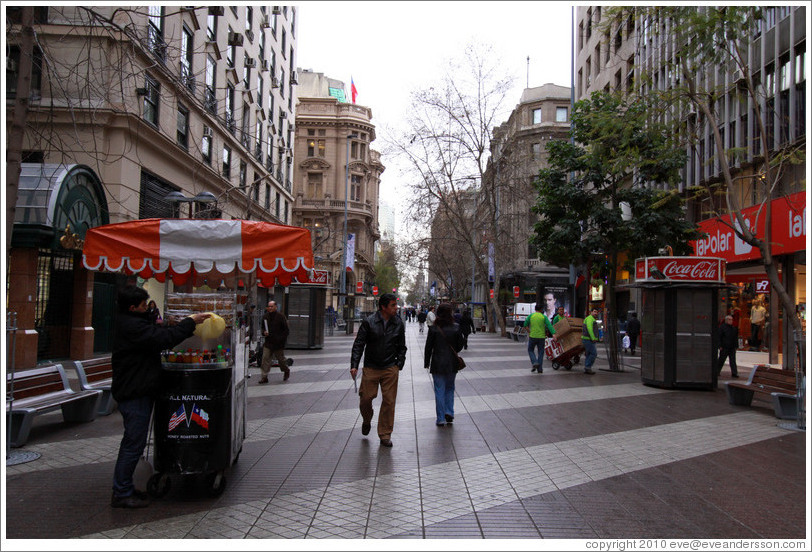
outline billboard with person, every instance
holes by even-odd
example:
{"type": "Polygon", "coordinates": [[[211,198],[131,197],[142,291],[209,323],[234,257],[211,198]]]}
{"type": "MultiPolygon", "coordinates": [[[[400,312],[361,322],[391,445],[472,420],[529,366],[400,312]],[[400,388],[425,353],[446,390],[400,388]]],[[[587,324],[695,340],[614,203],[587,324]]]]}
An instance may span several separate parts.
{"type": "Polygon", "coordinates": [[[571,305],[571,301],[568,286],[562,285],[559,286],[549,285],[543,287],[542,293],[540,301],[543,307],[543,312],[550,320],[555,315],[558,307],[563,306],[567,315],[572,316],[571,305]]]}

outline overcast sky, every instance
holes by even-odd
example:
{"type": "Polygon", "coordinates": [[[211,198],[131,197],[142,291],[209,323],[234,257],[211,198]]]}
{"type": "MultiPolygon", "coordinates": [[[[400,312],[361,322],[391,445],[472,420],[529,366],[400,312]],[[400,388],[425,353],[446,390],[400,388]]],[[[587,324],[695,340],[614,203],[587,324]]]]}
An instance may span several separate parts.
{"type": "MultiPolygon", "coordinates": [[[[509,109],[515,106],[528,82],[528,55],[530,87],[551,83],[570,86],[570,54],[571,3],[528,1],[518,2],[469,1],[437,2],[331,2],[305,1],[298,3],[297,65],[345,82],[348,94],[352,77],[358,90],[357,103],[371,108],[379,137],[384,129],[397,126],[408,105],[410,91],[438,77],[448,58],[460,56],[468,43],[479,42],[491,45],[509,73],[515,78],[515,92],[506,103],[509,109]]],[[[396,204],[398,189],[402,190],[396,171],[386,170],[382,176],[381,195],[385,201],[396,204]]]]}

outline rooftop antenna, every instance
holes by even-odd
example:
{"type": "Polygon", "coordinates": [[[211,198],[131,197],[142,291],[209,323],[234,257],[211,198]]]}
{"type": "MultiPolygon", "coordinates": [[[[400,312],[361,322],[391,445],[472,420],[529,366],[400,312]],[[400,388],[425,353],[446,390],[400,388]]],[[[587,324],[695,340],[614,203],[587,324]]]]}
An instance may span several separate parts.
{"type": "Polygon", "coordinates": [[[527,56],[527,78],[526,76],[527,81],[526,88],[529,88],[529,72],[530,56],[527,56]]]}

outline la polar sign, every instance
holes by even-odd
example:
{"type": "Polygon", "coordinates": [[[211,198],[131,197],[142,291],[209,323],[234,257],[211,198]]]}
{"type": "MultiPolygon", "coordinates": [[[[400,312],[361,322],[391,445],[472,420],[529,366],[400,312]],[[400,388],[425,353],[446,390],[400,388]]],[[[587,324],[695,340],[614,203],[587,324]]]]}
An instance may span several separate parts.
{"type": "Polygon", "coordinates": [[[726,261],[720,258],[698,257],[644,257],[635,260],[635,276],[637,282],[664,282],[671,281],[681,283],[725,283],[726,261]]]}

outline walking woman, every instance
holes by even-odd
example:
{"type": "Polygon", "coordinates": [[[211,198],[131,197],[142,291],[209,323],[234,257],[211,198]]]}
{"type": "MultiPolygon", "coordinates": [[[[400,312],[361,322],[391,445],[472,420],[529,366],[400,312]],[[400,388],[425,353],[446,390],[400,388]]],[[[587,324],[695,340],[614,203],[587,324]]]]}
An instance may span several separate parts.
{"type": "Polygon", "coordinates": [[[442,303],[437,310],[435,323],[429,329],[426,341],[424,355],[424,367],[430,370],[434,384],[436,411],[436,426],[442,426],[453,423],[454,417],[454,399],[457,364],[455,352],[459,352],[463,347],[464,339],[458,324],[453,322],[451,305],[447,303],[442,303]]]}

